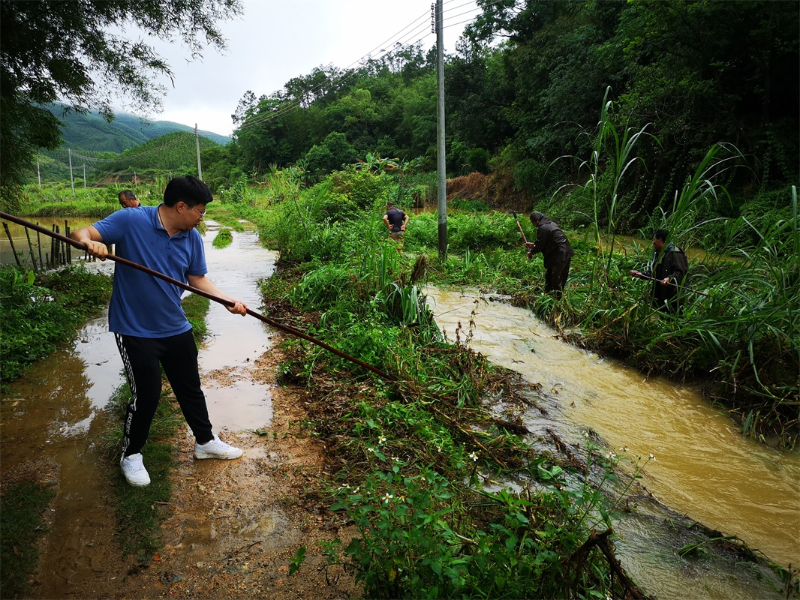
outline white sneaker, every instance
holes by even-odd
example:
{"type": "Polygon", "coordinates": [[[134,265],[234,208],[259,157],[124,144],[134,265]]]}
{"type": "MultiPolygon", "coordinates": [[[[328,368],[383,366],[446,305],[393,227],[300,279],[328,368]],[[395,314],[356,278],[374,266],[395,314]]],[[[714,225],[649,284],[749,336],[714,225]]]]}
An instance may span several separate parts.
{"type": "Polygon", "coordinates": [[[224,442],[215,435],[213,439],[205,444],[195,444],[194,455],[196,459],[208,459],[208,458],[229,460],[236,459],[242,456],[243,451],[224,442]]]}
{"type": "Polygon", "coordinates": [[[137,453],[126,457],[124,455],[120,462],[123,474],[130,485],[137,487],[143,487],[149,485],[151,481],[148,473],[143,464],[143,457],[141,453],[137,453]]]}

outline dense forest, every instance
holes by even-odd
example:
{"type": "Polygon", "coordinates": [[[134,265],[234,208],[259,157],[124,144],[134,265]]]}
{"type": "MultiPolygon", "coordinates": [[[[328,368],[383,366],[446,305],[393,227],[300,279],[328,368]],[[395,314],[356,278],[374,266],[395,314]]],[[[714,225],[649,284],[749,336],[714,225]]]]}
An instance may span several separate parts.
{"type": "MultiPolygon", "coordinates": [[[[762,214],[787,209],[787,186],[798,181],[798,71],[798,19],[800,11],[798,2],[613,0],[478,0],[484,12],[472,23],[445,65],[447,164],[449,177],[481,172],[497,180],[496,190],[519,193],[527,207],[560,205],[567,225],[579,226],[581,198],[570,185],[587,182],[604,102],[613,102],[613,113],[607,115],[616,132],[600,150],[601,170],[613,174],[619,156],[609,146],[637,133],[636,160],[615,191],[616,229],[629,231],[644,226],[659,207],[668,209],[675,195],[712,146],[720,143],[728,168],[719,181],[732,195],[709,208],[716,215],[762,214]]],[[[435,168],[436,110],[435,50],[403,45],[350,71],[324,65],[288,81],[283,89],[267,95],[245,94],[236,109],[234,142],[204,152],[204,176],[215,187],[230,185],[242,176],[269,172],[270,166],[299,165],[313,179],[369,155],[413,161],[426,171],[435,168]]],[[[606,174],[600,185],[612,186],[613,176],[606,174]]]]}

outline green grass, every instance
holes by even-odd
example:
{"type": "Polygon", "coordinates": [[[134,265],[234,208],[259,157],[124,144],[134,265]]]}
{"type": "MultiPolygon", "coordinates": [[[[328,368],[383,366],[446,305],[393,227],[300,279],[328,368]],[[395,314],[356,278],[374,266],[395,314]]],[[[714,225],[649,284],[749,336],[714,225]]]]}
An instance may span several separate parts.
{"type": "Polygon", "coordinates": [[[213,247],[218,249],[222,249],[230,245],[233,241],[233,237],[230,229],[225,228],[220,230],[215,238],[212,243],[213,247]]]}
{"type": "MultiPolygon", "coordinates": [[[[308,426],[326,445],[334,474],[327,496],[334,510],[344,511],[360,532],[351,544],[333,543],[327,547],[330,560],[353,569],[369,597],[554,597],[619,593],[599,552],[587,557],[587,569],[573,572],[566,559],[587,539],[591,528],[607,526],[603,519],[574,519],[579,492],[584,517],[590,506],[602,506],[605,516],[614,511],[588,480],[566,489],[563,469],[547,456],[537,456],[515,436],[513,424],[525,407],[514,394],[507,374],[464,346],[445,344],[426,307],[418,278],[421,264],[409,251],[401,255],[387,237],[381,219],[384,209],[380,195],[363,205],[364,190],[380,189],[381,182],[343,172],[332,182],[287,195],[285,185],[275,186],[276,196],[261,197],[241,210],[259,223],[263,237],[282,249],[281,271],[262,285],[267,301],[308,315],[304,330],[341,351],[393,375],[395,383],[382,382],[343,359],[299,340],[287,340],[283,376],[309,386],[308,426]],[[559,485],[529,496],[483,492],[479,472],[499,481],[515,473],[559,485]],[[503,426],[484,406],[487,398],[502,399],[507,405],[503,426]],[[362,186],[357,194],[340,202],[338,197],[362,186]]],[[[511,215],[460,214],[458,243],[467,249],[462,257],[451,256],[444,265],[430,258],[430,269],[461,270],[458,278],[475,282],[474,272],[489,272],[487,261],[472,248],[508,237],[507,247],[516,243],[519,233],[511,215]]],[[[417,226],[418,240],[430,237],[428,217],[410,223],[417,226]]],[[[497,250],[498,254],[511,258],[511,250],[497,250]]]]}
{"type": "Polygon", "coordinates": [[[230,205],[222,204],[224,203],[216,201],[207,205],[207,212],[206,217],[217,222],[221,225],[239,232],[243,232],[246,228],[235,215],[231,209],[230,205]]]}
{"type": "Polygon", "coordinates": [[[27,581],[37,568],[39,557],[37,542],[47,531],[43,515],[56,493],[55,487],[30,481],[24,481],[7,486],[0,500],[0,565],[0,597],[9,598],[30,597],[31,591],[27,581]]]}
{"type": "Polygon", "coordinates": [[[123,186],[119,185],[96,187],[76,187],[74,195],[69,184],[49,184],[40,189],[34,185],[25,186],[25,199],[19,208],[20,214],[33,217],[66,217],[103,218],[120,209],[118,198],[119,192],[125,189],[133,190],[142,205],[155,206],[162,201],[165,182],[160,180],[156,184],[127,185],[123,186]]]}
{"type": "Polygon", "coordinates": [[[210,306],[211,301],[207,298],[194,294],[190,294],[182,299],[182,306],[187,318],[192,326],[193,335],[198,346],[207,335],[207,326],[205,318],[210,306]]]}
{"type": "Polygon", "coordinates": [[[6,266],[0,269],[0,360],[3,366],[2,381],[4,385],[17,378],[37,360],[49,354],[61,343],[71,338],[75,332],[91,315],[95,314],[109,301],[111,289],[111,277],[91,273],[84,268],[71,266],[35,278],[33,273],[6,266]]]}

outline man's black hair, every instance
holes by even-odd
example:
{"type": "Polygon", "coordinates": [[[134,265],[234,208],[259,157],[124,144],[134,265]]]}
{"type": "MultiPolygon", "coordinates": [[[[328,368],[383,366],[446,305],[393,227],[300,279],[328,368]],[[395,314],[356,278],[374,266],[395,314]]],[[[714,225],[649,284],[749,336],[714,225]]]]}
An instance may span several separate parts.
{"type": "Polygon", "coordinates": [[[167,185],[164,192],[164,204],[169,207],[175,206],[179,201],[183,201],[188,207],[193,207],[199,204],[205,205],[213,201],[213,197],[209,189],[205,183],[198,179],[192,176],[173,178],[167,185]]]}
{"type": "Polygon", "coordinates": [[[666,229],[659,229],[655,232],[654,237],[662,241],[662,242],[666,242],[667,239],[669,235],[669,231],[666,229]]]}
{"type": "Polygon", "coordinates": [[[530,214],[530,217],[529,217],[531,221],[541,221],[544,216],[541,212],[535,211],[530,214]]]}
{"type": "Polygon", "coordinates": [[[136,199],[136,196],[134,192],[130,190],[122,190],[118,195],[119,199],[123,197],[128,200],[136,199]]]}

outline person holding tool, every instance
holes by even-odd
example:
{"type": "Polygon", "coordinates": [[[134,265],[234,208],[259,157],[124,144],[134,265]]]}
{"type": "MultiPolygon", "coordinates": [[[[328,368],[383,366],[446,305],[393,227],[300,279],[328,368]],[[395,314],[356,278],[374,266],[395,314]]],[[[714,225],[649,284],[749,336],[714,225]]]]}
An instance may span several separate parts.
{"type": "MultiPolygon", "coordinates": [[[[181,306],[181,288],[117,262],[109,310],[109,330],[114,332],[132,394],[125,418],[121,469],[128,483],[134,486],[147,486],[150,482],[141,452],[147,440],[151,423],[161,395],[161,370],[162,366],[195,439],[194,457],[198,459],[237,459],[243,451],[229,445],[213,434],[204,394],[201,388],[196,347],[189,323],[181,306]]],[[[103,260],[108,256],[107,244],[116,244],[118,256],[132,261],[233,303],[226,308],[233,314],[247,315],[247,305],[222,293],[208,277],[202,239],[196,228],[213,198],[209,189],[202,181],[190,176],[173,178],[165,188],[163,203],[156,207],[145,206],[137,210],[121,210],[98,222],[72,232],[71,237],[85,246],[89,254],[103,260]]]]}
{"type": "Polygon", "coordinates": [[[653,303],[656,308],[671,313],[676,313],[680,310],[682,297],[681,288],[688,270],[688,262],[684,251],[672,243],[666,244],[669,233],[667,229],[660,229],[655,232],[652,242],[654,249],[653,257],[649,267],[644,273],[634,269],[629,271],[630,275],[637,278],[653,280],[653,303]]]}
{"type": "Polygon", "coordinates": [[[528,258],[532,258],[534,254],[541,252],[543,256],[543,262],[546,269],[545,280],[545,290],[549,292],[553,291],[556,298],[560,298],[567,280],[572,257],[574,256],[574,251],[562,230],[555,223],[538,211],[534,211],[530,215],[531,224],[537,229],[537,242],[525,242],[528,258]]]}

